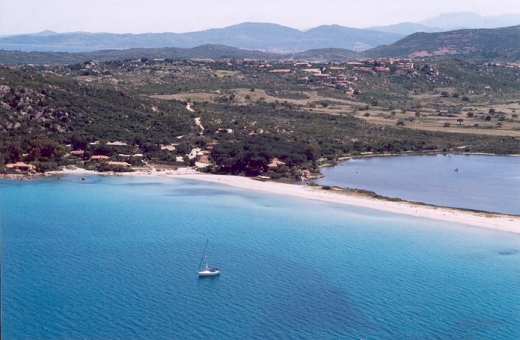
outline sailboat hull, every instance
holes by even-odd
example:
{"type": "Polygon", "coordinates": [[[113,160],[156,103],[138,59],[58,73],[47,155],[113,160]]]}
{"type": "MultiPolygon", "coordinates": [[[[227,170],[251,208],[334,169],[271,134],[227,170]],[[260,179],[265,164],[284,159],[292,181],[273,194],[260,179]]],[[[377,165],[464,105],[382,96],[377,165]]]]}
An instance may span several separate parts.
{"type": "Polygon", "coordinates": [[[215,269],[206,269],[198,272],[199,277],[203,277],[216,276],[220,274],[220,272],[218,269],[214,268],[215,269]]]}

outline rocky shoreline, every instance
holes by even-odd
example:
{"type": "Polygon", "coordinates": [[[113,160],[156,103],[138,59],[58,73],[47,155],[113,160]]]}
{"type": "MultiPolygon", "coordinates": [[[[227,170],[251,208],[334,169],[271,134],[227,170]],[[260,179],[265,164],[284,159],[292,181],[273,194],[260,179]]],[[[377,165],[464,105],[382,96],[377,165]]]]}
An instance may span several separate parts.
{"type": "Polygon", "coordinates": [[[53,176],[53,174],[47,172],[43,173],[35,172],[24,172],[20,173],[0,174],[0,179],[22,180],[30,180],[34,178],[47,177],[53,176]]]}

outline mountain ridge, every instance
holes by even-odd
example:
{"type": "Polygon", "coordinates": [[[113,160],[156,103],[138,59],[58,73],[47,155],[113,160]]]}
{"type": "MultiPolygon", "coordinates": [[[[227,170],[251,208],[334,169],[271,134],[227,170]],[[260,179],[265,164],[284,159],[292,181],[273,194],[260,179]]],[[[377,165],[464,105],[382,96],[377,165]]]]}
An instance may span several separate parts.
{"type": "MultiPolygon", "coordinates": [[[[34,52],[0,51],[0,64],[18,64],[76,63],[88,60],[97,60],[101,61],[146,58],[165,58],[177,60],[198,58],[221,59],[231,58],[240,59],[299,59],[313,61],[331,61],[338,62],[368,58],[383,58],[387,57],[444,59],[453,58],[489,62],[520,62],[520,25],[505,28],[485,29],[467,29],[433,33],[415,33],[391,44],[381,46],[361,52],[342,48],[311,48],[302,52],[284,53],[275,53],[249,49],[241,49],[220,44],[205,44],[190,48],[140,48],[71,53],[67,52],[34,52]]],[[[326,31],[335,27],[325,26],[314,30],[311,34],[318,34],[320,30],[326,31]]]]}
{"type": "Polygon", "coordinates": [[[0,36],[0,49],[42,51],[65,51],[70,52],[93,51],[109,49],[150,48],[164,48],[168,47],[189,48],[209,44],[218,44],[238,48],[280,53],[294,53],[323,48],[339,48],[360,51],[368,50],[383,45],[389,45],[411,34],[420,32],[431,33],[463,29],[496,28],[520,25],[520,12],[494,16],[484,16],[471,12],[449,12],[417,22],[404,22],[383,26],[373,26],[365,28],[352,28],[335,24],[319,26],[301,30],[273,23],[261,22],[245,22],[221,28],[213,28],[205,30],[181,33],[168,32],[152,33],[136,33],[83,32],[82,31],[59,33],[49,30],[35,33],[0,36]]]}
{"type": "Polygon", "coordinates": [[[244,49],[252,49],[270,52],[283,52],[288,53],[304,51],[310,49],[335,47],[356,50],[362,50],[394,42],[405,36],[401,34],[363,29],[350,28],[337,25],[322,25],[304,32],[296,29],[276,24],[247,22],[227,27],[211,29],[197,32],[179,33],[151,33],[133,34],[89,33],[80,32],[52,34],[43,32],[35,34],[10,36],[0,38],[0,45],[5,47],[10,44],[15,45],[39,45],[80,47],[91,46],[93,50],[110,49],[145,48],[162,48],[169,47],[190,48],[207,44],[219,44],[244,49]]]}

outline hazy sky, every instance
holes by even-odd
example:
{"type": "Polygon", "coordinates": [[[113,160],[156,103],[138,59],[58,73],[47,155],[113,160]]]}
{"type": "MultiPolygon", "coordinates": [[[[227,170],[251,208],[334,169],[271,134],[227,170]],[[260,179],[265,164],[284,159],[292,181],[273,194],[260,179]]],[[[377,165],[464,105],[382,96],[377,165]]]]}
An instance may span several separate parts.
{"type": "Polygon", "coordinates": [[[228,26],[248,21],[253,22],[271,22],[299,29],[306,29],[325,24],[338,24],[344,26],[361,28],[378,25],[387,25],[406,21],[415,22],[444,13],[468,11],[488,16],[509,13],[520,13],[520,0],[325,0],[316,1],[300,0],[265,0],[261,1],[231,0],[58,0],[0,0],[0,35],[40,32],[47,29],[59,32],[86,31],[91,32],[132,33],[157,32],[175,32],[180,33],[228,26]]]}

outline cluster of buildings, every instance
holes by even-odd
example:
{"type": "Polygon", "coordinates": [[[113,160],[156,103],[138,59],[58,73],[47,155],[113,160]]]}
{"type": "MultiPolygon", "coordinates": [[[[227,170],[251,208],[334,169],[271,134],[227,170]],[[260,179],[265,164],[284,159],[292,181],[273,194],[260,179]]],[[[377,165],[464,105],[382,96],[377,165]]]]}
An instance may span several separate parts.
{"type": "Polygon", "coordinates": [[[512,68],[510,69],[516,68],[520,68],[520,63],[508,63],[504,64],[496,63],[495,66],[499,67],[512,68]]]}
{"type": "MultiPolygon", "coordinates": [[[[363,60],[346,62],[346,65],[353,68],[369,68],[371,71],[382,72],[390,71],[390,66],[394,66],[398,69],[412,69],[414,65],[412,59],[406,58],[376,58],[378,59],[368,58],[363,60]]],[[[274,62],[275,61],[262,60],[244,59],[243,63],[251,66],[255,66],[259,68],[271,68],[274,63],[278,65],[287,65],[287,68],[274,69],[270,70],[271,73],[289,73],[293,71],[309,69],[313,66],[310,62],[302,60],[282,60],[274,62]]],[[[332,68],[336,67],[340,68],[342,66],[333,66],[332,68]]]]}
{"type": "MultiPolygon", "coordinates": [[[[406,58],[381,58],[375,59],[369,58],[364,60],[347,62],[344,64],[339,64],[331,66],[327,66],[322,68],[313,68],[313,64],[307,61],[293,61],[291,60],[281,61],[281,65],[288,65],[282,68],[270,69],[268,73],[277,74],[289,74],[294,73],[298,74],[307,73],[310,75],[297,78],[301,82],[306,82],[312,79],[318,85],[333,87],[341,86],[342,88],[346,88],[351,91],[350,87],[357,78],[351,74],[351,72],[373,74],[375,73],[386,74],[392,73],[392,69],[413,69],[414,65],[413,60],[406,58]]],[[[256,64],[260,68],[270,68],[273,66],[267,62],[256,64]]]]}
{"type": "MultiPolygon", "coordinates": [[[[93,162],[106,162],[106,164],[114,166],[119,166],[128,167],[132,165],[125,161],[112,161],[110,156],[102,155],[93,155],[87,160],[93,162]]],[[[131,161],[134,158],[143,158],[144,156],[141,152],[136,154],[118,154],[118,159],[129,160],[131,161]]],[[[85,150],[74,150],[69,152],[69,156],[70,155],[82,158],[85,153],[85,150]]],[[[118,141],[108,142],[104,145],[111,146],[127,146],[128,144],[124,142],[118,141]]],[[[98,145],[101,143],[98,141],[88,143],[91,145],[98,145]]]]}

